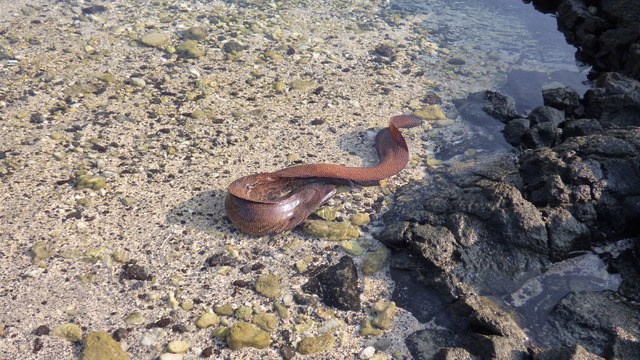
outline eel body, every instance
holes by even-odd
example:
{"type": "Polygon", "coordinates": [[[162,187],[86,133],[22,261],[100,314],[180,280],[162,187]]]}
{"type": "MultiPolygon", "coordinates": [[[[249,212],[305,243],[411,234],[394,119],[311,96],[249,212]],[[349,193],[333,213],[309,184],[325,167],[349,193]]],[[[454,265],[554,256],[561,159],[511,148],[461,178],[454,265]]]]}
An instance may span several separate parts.
{"type": "Polygon", "coordinates": [[[228,217],[242,232],[255,236],[277,233],[291,229],[301,223],[316,209],[336,194],[336,186],[342,184],[362,186],[378,185],[380,180],[390,177],[400,172],[408,164],[409,154],[406,142],[399,129],[418,126],[422,121],[414,117],[405,115],[391,117],[388,127],[383,129],[376,135],[375,145],[379,158],[379,164],[369,167],[350,167],[332,164],[308,164],[293,166],[273,172],[257,173],[237,179],[228,186],[228,192],[225,202],[225,209],[228,217]]]}

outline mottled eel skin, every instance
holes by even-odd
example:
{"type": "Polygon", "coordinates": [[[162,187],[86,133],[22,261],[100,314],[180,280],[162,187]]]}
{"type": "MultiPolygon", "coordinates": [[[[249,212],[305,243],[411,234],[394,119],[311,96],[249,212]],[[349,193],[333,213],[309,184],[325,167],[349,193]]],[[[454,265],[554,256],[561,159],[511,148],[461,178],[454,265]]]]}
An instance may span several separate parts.
{"type": "Polygon", "coordinates": [[[408,164],[409,154],[406,142],[398,128],[411,128],[419,125],[421,121],[413,116],[402,115],[391,117],[388,127],[383,129],[376,135],[375,144],[380,162],[375,166],[363,168],[328,164],[309,164],[294,166],[273,172],[259,173],[237,179],[228,186],[228,192],[225,202],[226,213],[230,220],[244,233],[255,236],[277,233],[291,229],[305,220],[313,211],[324,203],[336,193],[336,185],[345,184],[363,186],[378,185],[379,181],[399,173],[408,164]]]}

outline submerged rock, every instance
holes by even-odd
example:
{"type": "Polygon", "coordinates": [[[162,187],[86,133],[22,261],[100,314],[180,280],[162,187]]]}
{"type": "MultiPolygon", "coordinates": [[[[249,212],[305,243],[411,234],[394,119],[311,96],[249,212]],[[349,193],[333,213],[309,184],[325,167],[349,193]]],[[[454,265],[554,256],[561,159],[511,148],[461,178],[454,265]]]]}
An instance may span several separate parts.
{"type": "Polygon", "coordinates": [[[272,343],[268,333],[254,325],[246,322],[239,322],[232,326],[226,338],[227,343],[230,349],[237,350],[246,347],[251,347],[259,349],[263,349],[267,347],[272,343]]]}
{"type": "Polygon", "coordinates": [[[112,338],[110,334],[100,331],[102,332],[92,332],[86,335],[85,345],[82,360],[126,360],[130,359],[129,354],[122,350],[120,344],[112,338]]]}
{"type": "Polygon", "coordinates": [[[324,304],[342,310],[346,310],[359,311],[361,308],[360,297],[360,290],[358,284],[358,277],[355,265],[351,257],[344,255],[336,265],[321,268],[317,270],[317,274],[311,277],[307,283],[302,286],[302,290],[308,293],[312,293],[318,295],[324,304]]]}

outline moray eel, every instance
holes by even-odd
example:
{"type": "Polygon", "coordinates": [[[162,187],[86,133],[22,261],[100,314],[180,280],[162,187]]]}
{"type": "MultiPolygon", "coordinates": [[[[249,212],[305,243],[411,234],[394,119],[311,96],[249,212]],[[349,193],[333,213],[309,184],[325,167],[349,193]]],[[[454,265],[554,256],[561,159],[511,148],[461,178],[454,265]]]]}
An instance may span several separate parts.
{"type": "Polygon", "coordinates": [[[378,185],[380,180],[396,175],[407,165],[409,157],[406,141],[398,129],[418,126],[422,122],[413,116],[401,115],[390,118],[389,127],[383,129],[376,135],[375,145],[379,158],[379,164],[369,167],[352,167],[330,164],[309,164],[293,166],[273,172],[257,173],[237,179],[228,186],[228,193],[224,203],[228,218],[244,233],[255,236],[279,233],[293,228],[302,222],[316,209],[336,194],[336,186],[342,184],[362,186],[378,185]]]}

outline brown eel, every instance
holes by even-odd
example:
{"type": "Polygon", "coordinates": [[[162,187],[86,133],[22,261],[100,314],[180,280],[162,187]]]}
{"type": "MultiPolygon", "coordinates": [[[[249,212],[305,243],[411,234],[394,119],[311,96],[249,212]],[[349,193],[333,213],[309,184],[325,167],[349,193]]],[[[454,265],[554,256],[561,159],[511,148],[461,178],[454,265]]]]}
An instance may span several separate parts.
{"type": "Polygon", "coordinates": [[[336,193],[336,185],[343,184],[365,186],[378,185],[379,181],[399,173],[408,164],[409,154],[406,142],[398,128],[410,128],[419,125],[422,121],[412,116],[403,115],[391,117],[388,128],[383,129],[376,135],[375,144],[380,162],[374,166],[362,168],[328,164],[309,164],[294,166],[273,172],[259,173],[237,179],[228,186],[228,192],[225,202],[226,213],[230,220],[244,233],[255,236],[277,233],[291,229],[305,220],[313,211],[324,203],[336,193]]]}

